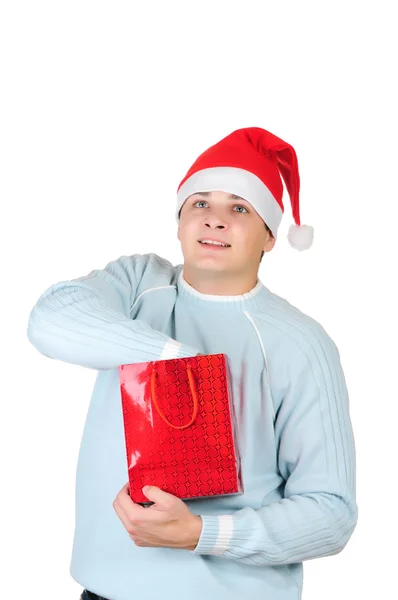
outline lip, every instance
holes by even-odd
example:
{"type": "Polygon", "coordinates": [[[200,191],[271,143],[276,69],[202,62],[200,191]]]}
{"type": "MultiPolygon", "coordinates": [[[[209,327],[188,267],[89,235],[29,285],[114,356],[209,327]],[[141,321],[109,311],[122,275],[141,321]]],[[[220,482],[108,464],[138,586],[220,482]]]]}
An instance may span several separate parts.
{"type": "Polygon", "coordinates": [[[198,240],[199,244],[201,240],[202,239],[207,240],[220,243],[223,244],[227,244],[229,243],[225,241],[220,239],[208,237],[205,237],[198,240]]]}
{"type": "MultiPolygon", "coordinates": [[[[208,244],[201,244],[198,239],[198,243],[200,243],[201,247],[202,248],[206,250],[213,251],[219,251],[226,250],[231,248],[231,246],[220,246],[208,244]]],[[[206,238],[209,239],[211,238],[206,238]]]]}

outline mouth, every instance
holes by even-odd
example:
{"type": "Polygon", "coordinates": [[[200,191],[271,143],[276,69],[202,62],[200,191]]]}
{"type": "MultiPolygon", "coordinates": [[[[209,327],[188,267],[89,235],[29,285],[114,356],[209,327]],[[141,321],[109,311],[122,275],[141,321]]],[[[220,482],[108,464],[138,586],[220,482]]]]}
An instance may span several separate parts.
{"type": "Polygon", "coordinates": [[[207,249],[211,251],[219,251],[226,250],[232,247],[228,244],[224,245],[211,243],[205,243],[198,240],[198,242],[202,248],[207,249]]]}

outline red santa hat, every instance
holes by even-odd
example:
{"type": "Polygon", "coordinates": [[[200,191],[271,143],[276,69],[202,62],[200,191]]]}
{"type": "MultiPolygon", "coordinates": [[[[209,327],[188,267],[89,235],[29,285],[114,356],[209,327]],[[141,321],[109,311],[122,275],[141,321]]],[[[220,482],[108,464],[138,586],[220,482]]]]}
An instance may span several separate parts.
{"type": "Polygon", "coordinates": [[[299,191],[300,185],[297,157],[293,147],[273,134],[261,128],[251,127],[236,130],[208,149],[198,157],[178,186],[176,218],[178,222],[181,208],[187,198],[193,194],[200,192],[223,191],[240,196],[250,203],[270,229],[275,239],[284,211],[282,200],[283,190],[282,177],[290,197],[292,212],[295,223],[290,226],[288,234],[289,243],[297,250],[306,250],[312,245],[314,228],[300,223],[299,191]]]}

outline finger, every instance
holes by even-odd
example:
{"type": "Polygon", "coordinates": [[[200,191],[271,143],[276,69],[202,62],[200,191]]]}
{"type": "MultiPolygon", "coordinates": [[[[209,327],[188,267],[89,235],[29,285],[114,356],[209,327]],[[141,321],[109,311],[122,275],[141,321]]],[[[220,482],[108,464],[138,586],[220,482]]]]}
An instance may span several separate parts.
{"type": "Polygon", "coordinates": [[[135,519],[139,518],[140,512],[146,509],[134,503],[129,496],[128,491],[129,484],[126,484],[120,491],[117,495],[113,503],[113,507],[126,529],[130,532],[134,524],[135,519]]]}
{"type": "Polygon", "coordinates": [[[115,500],[123,509],[124,511],[131,519],[139,517],[145,509],[138,504],[134,503],[129,494],[129,484],[127,483],[120,491],[117,496],[115,500]]]}
{"type": "Polygon", "coordinates": [[[137,528],[131,521],[129,517],[125,512],[120,506],[121,505],[115,502],[114,505],[115,511],[130,538],[136,545],[142,545],[137,528]]]}
{"type": "Polygon", "coordinates": [[[116,499],[113,503],[113,507],[118,517],[129,534],[132,533],[133,527],[129,517],[125,510],[123,508],[121,504],[116,499]]]}
{"type": "Polygon", "coordinates": [[[120,495],[126,495],[130,496],[129,489],[129,482],[127,482],[121,489],[119,492],[120,495]]]}
{"type": "Polygon", "coordinates": [[[173,505],[177,502],[182,502],[179,498],[162,490],[156,486],[145,486],[142,491],[149,500],[155,503],[155,505],[149,508],[162,508],[166,509],[173,505]]]}

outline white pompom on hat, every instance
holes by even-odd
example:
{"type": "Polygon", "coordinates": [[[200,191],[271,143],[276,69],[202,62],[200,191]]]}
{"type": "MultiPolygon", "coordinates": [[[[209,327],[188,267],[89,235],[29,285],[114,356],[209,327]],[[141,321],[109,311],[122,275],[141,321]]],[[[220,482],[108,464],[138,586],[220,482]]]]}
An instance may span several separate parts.
{"type": "Polygon", "coordinates": [[[288,241],[292,247],[298,250],[305,250],[311,247],[313,242],[313,237],[314,231],[312,226],[304,225],[299,225],[293,224],[289,226],[288,237],[288,241]]]}
{"type": "Polygon", "coordinates": [[[283,190],[282,177],[290,197],[292,212],[295,223],[289,227],[288,240],[291,246],[299,251],[310,248],[313,242],[314,230],[310,225],[301,225],[299,199],[300,182],[297,158],[294,148],[270,132],[258,127],[237,129],[209,148],[198,157],[178,186],[176,216],[178,222],[181,208],[188,197],[195,193],[201,192],[222,191],[240,196],[250,203],[270,229],[275,239],[285,209],[282,202],[283,190]]]}

